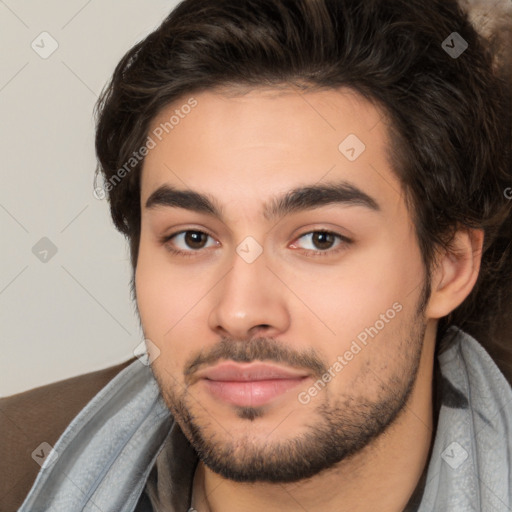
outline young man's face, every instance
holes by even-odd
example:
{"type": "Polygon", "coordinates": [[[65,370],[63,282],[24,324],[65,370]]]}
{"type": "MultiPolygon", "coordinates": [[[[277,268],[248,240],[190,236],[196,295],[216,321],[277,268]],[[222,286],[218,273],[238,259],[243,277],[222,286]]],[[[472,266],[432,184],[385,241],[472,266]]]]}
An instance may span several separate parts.
{"type": "Polygon", "coordinates": [[[151,365],[163,395],[178,423],[208,466],[225,477],[240,481],[292,481],[313,475],[367,446],[393,422],[414,392],[416,378],[432,361],[425,361],[425,318],[418,308],[424,295],[425,273],[411,220],[398,182],[387,159],[388,138],[382,114],[368,102],[348,90],[298,93],[290,89],[284,92],[258,90],[232,97],[212,92],[197,94],[173,103],[154,119],[149,132],[153,145],[145,160],[141,181],[142,225],[136,279],[137,304],[145,335],[161,352],[151,365]],[[176,191],[206,195],[210,205],[190,197],[178,196],[176,191]],[[152,195],[158,188],[166,186],[176,193],[152,195]]]}

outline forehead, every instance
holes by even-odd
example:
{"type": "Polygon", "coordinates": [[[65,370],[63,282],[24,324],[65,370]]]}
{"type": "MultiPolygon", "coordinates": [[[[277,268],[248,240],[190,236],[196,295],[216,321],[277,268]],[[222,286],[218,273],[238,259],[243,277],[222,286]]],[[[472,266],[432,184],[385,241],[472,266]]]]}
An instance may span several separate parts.
{"type": "Polygon", "coordinates": [[[398,200],[400,185],[390,166],[388,159],[389,143],[383,111],[351,89],[313,91],[305,92],[290,88],[286,89],[258,89],[242,93],[238,91],[210,91],[183,97],[162,109],[152,121],[148,133],[155,145],[144,160],[141,193],[142,205],[156,188],[164,184],[209,194],[219,199],[221,203],[237,197],[241,203],[246,205],[297,186],[344,180],[366,191],[369,195],[378,196],[393,202],[398,200]]]}

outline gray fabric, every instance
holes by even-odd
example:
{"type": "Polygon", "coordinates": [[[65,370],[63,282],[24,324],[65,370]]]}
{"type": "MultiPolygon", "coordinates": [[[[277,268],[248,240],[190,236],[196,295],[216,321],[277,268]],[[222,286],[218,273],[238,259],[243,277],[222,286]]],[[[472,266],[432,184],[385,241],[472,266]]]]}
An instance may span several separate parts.
{"type": "MultiPolygon", "coordinates": [[[[167,495],[164,512],[186,512],[190,506],[191,485],[197,457],[163,402],[150,369],[136,360],[112,380],[81,412],[68,427],[54,447],[59,457],[48,468],[43,467],[19,512],[90,512],[151,512],[159,496],[167,495]]],[[[447,511],[454,512],[503,512],[512,510],[512,389],[496,365],[477,341],[459,329],[452,327],[442,342],[451,335],[454,339],[438,356],[440,373],[437,385],[441,399],[437,427],[423,486],[417,489],[421,504],[410,509],[419,512],[447,511]]]]}
{"type": "MultiPolygon", "coordinates": [[[[193,478],[198,461],[196,453],[177,424],[175,424],[162,450],[159,454],[153,467],[146,484],[145,492],[152,507],[150,510],[156,512],[178,512],[187,511],[191,500],[193,478]]],[[[135,512],[143,512],[145,508],[137,508],[135,512]]]]}
{"type": "Polygon", "coordinates": [[[459,330],[459,338],[454,346],[439,355],[441,368],[445,381],[443,387],[443,399],[432,456],[429,462],[425,492],[418,512],[444,511],[509,512],[512,508],[512,388],[496,365],[480,344],[473,338],[459,330]]]}
{"type": "Polygon", "coordinates": [[[104,388],[97,394],[72,422],[53,447],[59,458],[47,467],[43,465],[30,492],[19,510],[25,512],[115,512],[133,512],[150,470],[169,431],[171,423],[169,411],[160,396],[158,388],[149,368],[137,360],[121,372],[104,388]]]}

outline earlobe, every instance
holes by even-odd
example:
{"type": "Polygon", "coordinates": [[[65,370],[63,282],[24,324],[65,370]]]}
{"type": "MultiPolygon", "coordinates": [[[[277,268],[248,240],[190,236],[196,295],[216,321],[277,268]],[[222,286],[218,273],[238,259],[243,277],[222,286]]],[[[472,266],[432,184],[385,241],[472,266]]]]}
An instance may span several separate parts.
{"type": "Polygon", "coordinates": [[[447,315],[459,306],[471,292],[477,280],[479,274],[484,236],[484,231],[480,229],[468,229],[457,230],[449,250],[438,256],[438,260],[432,276],[432,292],[426,312],[427,318],[438,319],[447,315]]]}

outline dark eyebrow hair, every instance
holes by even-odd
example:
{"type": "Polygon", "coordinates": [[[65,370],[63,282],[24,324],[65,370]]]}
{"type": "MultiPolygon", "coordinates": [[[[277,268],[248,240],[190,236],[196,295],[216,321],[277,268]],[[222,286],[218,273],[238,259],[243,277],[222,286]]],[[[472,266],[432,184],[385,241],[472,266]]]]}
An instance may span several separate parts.
{"type": "Polygon", "coordinates": [[[177,207],[202,213],[206,213],[222,219],[222,209],[213,198],[208,195],[199,193],[191,190],[179,190],[171,186],[165,184],[157,188],[148,198],[145,205],[145,209],[151,209],[162,206],[167,207],[177,207]]]}
{"type": "Polygon", "coordinates": [[[376,212],[380,212],[381,208],[376,200],[353,184],[345,181],[336,183],[305,186],[296,188],[291,190],[284,195],[273,199],[264,206],[264,217],[270,220],[298,211],[312,209],[326,205],[333,204],[342,204],[350,206],[362,206],[368,209],[376,212]]]}
{"type": "MultiPolygon", "coordinates": [[[[304,186],[293,189],[281,196],[272,199],[264,205],[263,213],[265,218],[269,220],[299,211],[312,209],[331,204],[343,204],[351,206],[362,206],[376,212],[380,212],[381,208],[376,200],[354,185],[345,181],[338,183],[304,186]]],[[[178,207],[197,212],[209,214],[222,219],[222,209],[211,196],[190,190],[180,190],[168,185],[162,185],[155,190],[146,201],[145,208],[150,209],[161,206],[168,207],[178,207]]]]}

